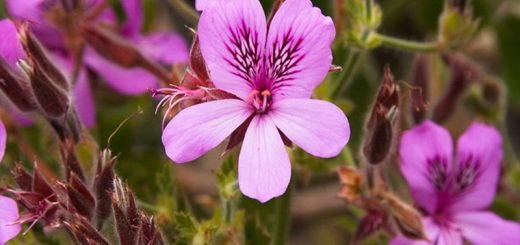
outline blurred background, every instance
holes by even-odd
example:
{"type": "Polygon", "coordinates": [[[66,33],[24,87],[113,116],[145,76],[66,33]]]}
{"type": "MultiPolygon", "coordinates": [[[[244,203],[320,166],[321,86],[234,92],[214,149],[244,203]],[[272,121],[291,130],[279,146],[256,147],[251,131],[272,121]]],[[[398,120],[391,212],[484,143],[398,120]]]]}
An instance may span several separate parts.
{"type": "MultiPolygon", "coordinates": [[[[109,137],[124,120],[131,117],[112,137],[110,147],[114,154],[119,154],[117,173],[133,190],[141,206],[156,217],[158,223],[167,233],[172,212],[179,210],[188,210],[201,220],[210,218],[219,204],[215,173],[219,170],[223,160],[218,157],[223,148],[215,150],[193,163],[174,166],[166,156],[161,141],[161,125],[162,115],[153,113],[158,101],[148,93],[138,96],[126,96],[115,92],[94,75],[90,84],[95,98],[97,120],[88,137],[78,146],[82,164],[93,171],[95,164],[92,157],[98,149],[107,147],[109,137]],[[143,113],[132,117],[140,109],[143,113]]],[[[349,24],[347,15],[334,46],[334,64],[343,66],[350,52],[360,53],[359,63],[348,85],[334,101],[347,112],[352,132],[348,153],[329,161],[317,159],[296,150],[299,161],[293,162],[296,181],[290,208],[291,216],[289,244],[350,244],[362,212],[336,196],[341,186],[336,173],[337,166],[349,163],[360,164],[359,152],[364,132],[363,126],[382,78],[383,67],[388,65],[397,79],[412,85],[418,53],[383,46],[364,51],[347,41],[349,24]]],[[[520,166],[516,160],[520,150],[520,0],[468,0],[468,8],[479,22],[477,31],[464,44],[447,52],[462,54],[491,79],[498,81],[499,87],[483,91],[468,88],[453,105],[453,110],[443,123],[456,135],[461,133],[473,119],[494,120],[508,141],[506,147],[507,155],[499,194],[491,208],[504,217],[520,221],[520,166]],[[492,106],[483,105],[477,100],[483,96],[492,106]]],[[[378,32],[405,40],[430,41],[436,39],[439,28],[439,18],[444,8],[444,2],[439,0],[377,0],[383,15],[378,32]]],[[[8,143],[6,156],[0,166],[0,178],[3,183],[13,183],[8,174],[15,161],[20,161],[30,170],[33,159],[27,159],[27,151],[32,151],[55,172],[60,172],[59,149],[53,146],[55,136],[49,126],[35,116],[35,123],[25,127],[14,125],[8,128],[8,143]]],[[[172,30],[180,34],[188,44],[192,42],[193,34],[186,27],[196,28],[196,11],[182,8],[193,8],[193,1],[173,0],[143,0],[145,19],[143,31],[172,30]]],[[[428,109],[434,108],[448,85],[450,72],[438,52],[421,53],[429,68],[425,75],[431,87],[425,96],[428,109]]],[[[272,223],[273,201],[263,205],[243,197],[240,202],[246,210],[246,216],[254,216],[269,228],[272,223]]],[[[16,238],[11,244],[66,244],[63,239],[46,236],[37,226],[27,235],[16,238]]],[[[314,0],[324,13],[337,19],[338,14],[348,15],[348,11],[340,11],[336,8],[341,0],[314,0]]],[[[396,168],[396,161],[390,161],[385,168],[396,183],[402,182],[396,168]]],[[[389,238],[378,232],[362,244],[382,244],[389,238]]],[[[403,107],[402,130],[412,125],[410,109],[403,107]]],[[[0,17],[7,18],[4,2],[0,0],[0,17]]],[[[273,0],[260,0],[267,11],[273,4],[273,0]]],[[[263,244],[259,238],[250,240],[251,244],[263,244]]],[[[396,191],[407,197],[406,187],[396,191]]],[[[337,79],[341,74],[330,74],[328,79],[337,79]]],[[[316,97],[323,96],[318,89],[316,97]]]]}

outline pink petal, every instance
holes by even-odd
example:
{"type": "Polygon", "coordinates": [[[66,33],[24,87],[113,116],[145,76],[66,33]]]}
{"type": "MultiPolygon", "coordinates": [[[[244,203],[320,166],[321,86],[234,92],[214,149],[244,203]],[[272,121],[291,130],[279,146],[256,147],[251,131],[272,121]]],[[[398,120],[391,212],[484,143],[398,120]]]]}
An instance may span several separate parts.
{"type": "Polygon", "coordinates": [[[151,89],[157,87],[158,79],[151,74],[144,70],[139,68],[132,68],[130,69],[122,67],[105,59],[92,50],[87,48],[85,52],[85,61],[89,68],[93,69],[101,77],[106,81],[108,85],[118,92],[129,95],[138,95],[147,92],[151,89]]]}
{"type": "Polygon", "coordinates": [[[500,244],[520,244],[520,225],[516,222],[508,221],[503,219],[491,212],[486,212],[479,211],[475,212],[466,212],[455,214],[454,219],[460,229],[464,238],[473,244],[477,245],[500,244]]]}
{"type": "Polygon", "coordinates": [[[25,57],[24,52],[20,42],[18,39],[17,29],[12,21],[8,19],[0,20],[0,56],[10,65],[14,68],[16,67],[16,62],[20,59],[25,57]]]}
{"type": "Polygon", "coordinates": [[[143,13],[141,0],[120,0],[125,13],[126,19],[123,25],[121,30],[123,35],[129,37],[133,37],[137,36],[140,32],[142,28],[143,22],[143,13]]]}
{"type": "Polygon", "coordinates": [[[277,97],[309,98],[315,89],[323,80],[328,73],[332,60],[331,45],[334,39],[336,32],[332,19],[323,15],[319,8],[313,7],[311,0],[287,0],[282,5],[274,17],[271,23],[266,44],[266,51],[269,67],[268,76],[274,80],[271,90],[277,97]]]}
{"type": "Polygon", "coordinates": [[[449,228],[443,227],[440,231],[439,235],[435,243],[433,244],[442,245],[463,245],[463,240],[460,231],[451,227],[449,228]]]}
{"type": "Polygon", "coordinates": [[[246,132],[239,158],[238,174],[239,180],[239,186],[242,193],[263,203],[283,194],[287,188],[291,177],[291,166],[289,158],[280,135],[273,121],[268,116],[255,116],[252,121],[246,132]]]}
{"type": "Polygon", "coordinates": [[[162,140],[167,154],[174,162],[181,163],[192,161],[201,156],[218,145],[246,120],[252,113],[252,109],[250,105],[238,99],[227,99],[225,100],[218,100],[195,105],[187,108],[178,113],[168,124],[163,133],[162,140]]]}
{"type": "Polygon", "coordinates": [[[212,80],[218,88],[228,91],[246,100],[252,90],[255,74],[258,74],[260,69],[266,35],[266,19],[261,5],[258,0],[227,0],[225,1],[219,1],[205,9],[200,18],[198,32],[201,50],[210,72],[212,80]]]}
{"type": "Polygon", "coordinates": [[[19,234],[21,230],[20,224],[14,225],[9,224],[15,221],[19,218],[18,208],[16,202],[10,198],[2,196],[0,196],[0,245],[5,243],[19,234]]]}
{"type": "Polygon", "coordinates": [[[46,0],[6,0],[6,7],[8,12],[11,17],[22,20],[27,20],[31,22],[31,30],[39,39],[43,43],[49,48],[53,49],[56,48],[64,48],[65,44],[60,31],[47,21],[43,15],[46,7],[46,0]]]}
{"type": "MultiPolygon", "coordinates": [[[[439,238],[440,229],[436,223],[432,220],[432,218],[427,217],[422,220],[423,225],[425,232],[427,236],[430,241],[435,241],[439,238]]],[[[389,245],[428,245],[433,244],[429,242],[424,240],[412,240],[405,237],[401,235],[397,235],[396,237],[389,242],[389,245]]]]}
{"type": "Polygon", "coordinates": [[[2,160],[5,153],[6,146],[7,134],[5,127],[2,121],[0,119],[0,161],[2,160]]]}
{"type": "Polygon", "coordinates": [[[335,105],[325,101],[309,99],[287,99],[280,101],[275,101],[272,105],[268,114],[274,122],[277,127],[293,142],[307,152],[315,156],[327,158],[337,156],[342,150],[348,142],[350,135],[350,130],[348,121],[344,113],[335,105]]]}
{"type": "Polygon", "coordinates": [[[188,57],[188,47],[184,39],[175,33],[171,32],[172,33],[154,33],[144,36],[139,36],[136,40],[137,44],[142,52],[147,55],[151,58],[157,60],[163,64],[168,65],[182,63],[187,63],[188,57]]]}
{"type": "Polygon", "coordinates": [[[206,8],[211,4],[215,3],[216,2],[220,0],[195,0],[195,4],[196,10],[201,11],[202,11],[206,8]]]}
{"type": "Polygon", "coordinates": [[[10,16],[21,19],[29,20],[34,21],[38,21],[43,18],[42,14],[43,6],[45,0],[6,0],[5,3],[10,16]]]}
{"type": "Polygon", "coordinates": [[[91,89],[86,75],[83,71],[79,76],[76,84],[73,90],[74,99],[77,111],[80,119],[83,124],[88,128],[90,128],[94,126],[96,122],[96,115],[95,104],[91,89]]]}
{"type": "Polygon", "coordinates": [[[495,195],[499,177],[500,165],[503,159],[502,140],[500,133],[495,128],[479,123],[473,123],[459,139],[457,146],[457,165],[454,166],[454,183],[452,189],[453,195],[456,200],[451,209],[454,211],[464,211],[479,210],[488,207],[491,203],[495,195]]]}
{"type": "Polygon", "coordinates": [[[421,124],[405,132],[401,139],[400,146],[401,170],[408,183],[415,201],[430,213],[433,213],[438,206],[440,201],[438,194],[443,191],[448,179],[449,174],[451,170],[451,163],[453,147],[451,136],[447,130],[430,121],[426,121],[421,124]]]}

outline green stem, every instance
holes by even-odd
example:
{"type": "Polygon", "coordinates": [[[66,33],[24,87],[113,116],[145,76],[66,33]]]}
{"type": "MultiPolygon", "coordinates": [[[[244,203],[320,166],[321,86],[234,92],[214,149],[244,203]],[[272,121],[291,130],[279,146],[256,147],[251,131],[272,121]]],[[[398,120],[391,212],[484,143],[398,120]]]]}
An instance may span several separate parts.
{"type": "Polygon", "coordinates": [[[441,46],[438,42],[431,42],[425,43],[405,40],[384,35],[383,34],[375,33],[375,38],[379,39],[382,45],[399,49],[416,52],[435,52],[440,50],[441,46]]]}
{"type": "Polygon", "coordinates": [[[352,50],[349,53],[342,70],[338,78],[334,80],[332,84],[332,88],[330,91],[329,98],[333,100],[334,99],[341,95],[343,91],[347,88],[355,74],[356,69],[357,70],[360,58],[361,58],[362,51],[352,50]]]}
{"type": "Polygon", "coordinates": [[[274,231],[273,232],[274,236],[272,242],[271,240],[271,245],[281,245],[286,244],[287,237],[289,229],[290,215],[290,203],[292,195],[292,184],[290,182],[285,194],[276,200],[275,221],[274,231]]]}

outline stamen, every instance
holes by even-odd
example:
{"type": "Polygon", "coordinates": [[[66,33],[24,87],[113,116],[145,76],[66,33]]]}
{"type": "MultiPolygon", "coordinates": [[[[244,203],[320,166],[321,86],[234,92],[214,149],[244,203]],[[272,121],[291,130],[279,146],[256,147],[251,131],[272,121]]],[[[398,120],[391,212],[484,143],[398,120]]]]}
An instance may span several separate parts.
{"type": "Polygon", "coordinates": [[[160,96],[164,96],[160,101],[157,106],[155,110],[155,114],[157,114],[160,108],[164,106],[168,107],[163,117],[162,122],[162,128],[164,129],[165,124],[166,120],[173,109],[182,102],[191,99],[201,99],[204,95],[204,91],[200,89],[191,90],[180,87],[176,85],[171,85],[170,84],[171,88],[166,88],[156,89],[152,90],[152,97],[160,96]]]}

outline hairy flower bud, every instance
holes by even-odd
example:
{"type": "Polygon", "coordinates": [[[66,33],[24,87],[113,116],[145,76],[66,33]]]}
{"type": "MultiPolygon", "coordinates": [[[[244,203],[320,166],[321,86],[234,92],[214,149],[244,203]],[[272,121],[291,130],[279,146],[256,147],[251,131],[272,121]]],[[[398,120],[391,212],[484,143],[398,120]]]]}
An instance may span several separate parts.
{"type": "Polygon", "coordinates": [[[101,229],[104,220],[110,216],[112,209],[111,193],[114,191],[114,187],[113,183],[115,175],[113,170],[117,158],[112,156],[110,149],[104,149],[99,155],[96,174],[94,182],[94,191],[96,196],[97,204],[96,209],[97,227],[101,229]]]}
{"type": "Polygon", "coordinates": [[[137,244],[139,232],[141,224],[140,216],[132,193],[129,189],[127,184],[123,184],[121,180],[117,176],[114,180],[114,191],[111,198],[115,221],[118,234],[120,240],[120,244],[137,244]]]}
{"type": "Polygon", "coordinates": [[[426,240],[428,239],[425,232],[421,219],[422,217],[419,212],[409,205],[399,199],[399,198],[388,192],[384,192],[382,195],[383,199],[386,203],[388,205],[389,213],[396,225],[400,233],[406,237],[412,239],[421,239],[426,240]]]}
{"type": "Polygon", "coordinates": [[[476,79],[479,75],[480,71],[472,64],[467,60],[457,55],[443,54],[442,58],[446,64],[450,66],[451,72],[447,87],[445,90],[443,95],[436,104],[433,110],[432,119],[436,122],[441,123],[448,119],[453,113],[457,104],[462,96],[468,88],[476,79]]]}
{"type": "Polygon", "coordinates": [[[81,28],[81,32],[87,43],[91,45],[96,50],[98,54],[111,61],[123,67],[131,68],[139,66],[142,62],[143,56],[139,50],[134,45],[115,34],[105,29],[98,26],[88,25],[83,25],[81,28]]]}
{"type": "Polygon", "coordinates": [[[33,176],[24,169],[20,163],[16,163],[15,167],[12,169],[11,174],[19,187],[21,189],[25,191],[31,191],[32,189],[33,176]]]}
{"type": "Polygon", "coordinates": [[[391,148],[396,140],[396,135],[394,127],[397,121],[397,116],[399,104],[399,87],[394,81],[394,79],[389,68],[386,67],[382,84],[377,95],[376,100],[369,118],[365,126],[367,134],[368,134],[363,145],[363,155],[370,164],[378,164],[384,161],[389,154],[391,148]]]}
{"type": "Polygon", "coordinates": [[[28,58],[31,62],[34,70],[38,70],[42,73],[46,74],[51,82],[58,87],[65,91],[69,91],[70,89],[69,83],[63,74],[49,57],[44,47],[30,31],[29,28],[28,23],[23,23],[19,29],[19,37],[26,54],[28,58]]]}
{"type": "Polygon", "coordinates": [[[63,222],[72,234],[74,234],[77,240],[82,244],[90,245],[91,244],[106,245],[110,244],[104,236],[99,232],[82,216],[76,215],[72,221],[73,222],[63,222]]]}
{"type": "Polygon", "coordinates": [[[29,83],[25,78],[17,74],[17,72],[0,56],[0,88],[4,93],[17,108],[22,111],[33,111],[38,108],[33,94],[30,88],[29,83]]]}
{"type": "Polygon", "coordinates": [[[84,182],[85,180],[85,176],[81,167],[75,151],[73,142],[70,140],[68,140],[63,143],[60,144],[60,151],[62,158],[62,162],[64,166],[66,178],[67,180],[72,176],[70,175],[74,174],[80,179],[84,182]]]}
{"type": "Polygon", "coordinates": [[[43,47],[30,31],[27,23],[23,23],[19,29],[20,40],[30,63],[25,65],[25,69],[28,74],[33,92],[39,105],[43,112],[47,117],[56,118],[63,117],[67,112],[70,106],[70,99],[68,94],[69,90],[69,86],[65,77],[54,64],[48,56],[43,47]]]}
{"type": "Polygon", "coordinates": [[[81,26],[80,33],[89,45],[95,49],[98,54],[120,66],[128,68],[139,67],[144,69],[155,75],[163,81],[167,82],[171,81],[171,75],[159,65],[145,56],[131,43],[106,29],[100,27],[87,24],[81,26]]]}
{"type": "Polygon", "coordinates": [[[69,200],[70,203],[79,214],[86,218],[90,220],[92,218],[96,204],[93,194],[90,191],[79,177],[72,173],[66,186],[66,189],[69,200]]]}

